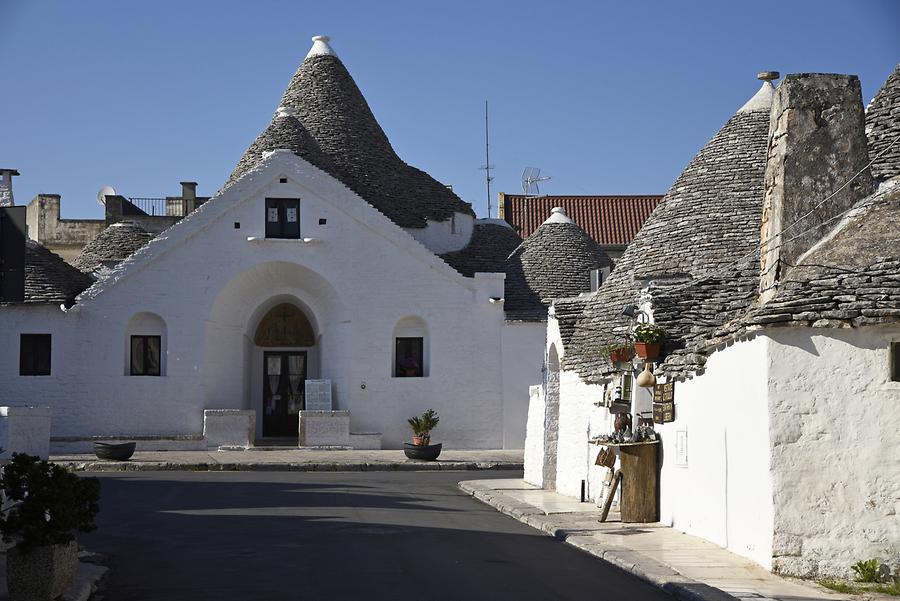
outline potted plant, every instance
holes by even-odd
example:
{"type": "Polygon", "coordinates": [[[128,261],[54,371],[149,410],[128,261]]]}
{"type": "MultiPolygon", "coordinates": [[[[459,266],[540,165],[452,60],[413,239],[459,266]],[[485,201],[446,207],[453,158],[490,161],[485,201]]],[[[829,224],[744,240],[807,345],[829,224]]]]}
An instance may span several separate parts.
{"type": "Polygon", "coordinates": [[[637,355],[644,359],[654,359],[658,357],[660,353],[662,342],[665,337],[665,331],[660,327],[655,324],[649,323],[640,323],[635,326],[633,334],[635,341],[634,345],[637,355]]]}
{"type": "Polygon", "coordinates": [[[441,451],[442,444],[430,444],[430,435],[432,430],[436,427],[439,422],[440,418],[433,409],[429,409],[420,416],[413,416],[407,420],[413,432],[412,442],[408,443],[404,442],[404,451],[407,457],[411,459],[428,460],[436,460],[441,451]]]}
{"type": "Polygon", "coordinates": [[[0,515],[0,533],[5,542],[16,544],[7,551],[7,577],[10,600],[55,599],[64,593],[70,585],[77,569],[78,551],[74,531],[89,532],[96,528],[95,517],[99,509],[100,483],[96,478],[80,478],[59,466],[26,454],[14,453],[9,463],[3,467],[0,476],[0,486],[5,498],[4,508],[0,515]]]}
{"type": "Polygon", "coordinates": [[[629,342],[623,342],[621,343],[611,344],[606,346],[601,349],[601,354],[609,359],[611,363],[630,362],[635,355],[634,346],[629,342]]]}

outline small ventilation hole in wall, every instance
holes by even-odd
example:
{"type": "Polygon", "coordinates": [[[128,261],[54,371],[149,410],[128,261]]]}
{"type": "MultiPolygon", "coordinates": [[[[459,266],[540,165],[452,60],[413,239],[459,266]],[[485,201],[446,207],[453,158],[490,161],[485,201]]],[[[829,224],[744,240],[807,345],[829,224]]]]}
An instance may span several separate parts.
{"type": "Polygon", "coordinates": [[[318,222],[320,226],[325,225],[326,225],[327,221],[327,219],[325,218],[320,218],[318,222]]]}
{"type": "Polygon", "coordinates": [[[285,184],[286,184],[288,180],[287,179],[286,177],[281,177],[279,180],[280,183],[285,184]]]}
{"type": "Polygon", "coordinates": [[[241,225],[240,222],[234,222],[234,229],[240,229],[241,225]]]}

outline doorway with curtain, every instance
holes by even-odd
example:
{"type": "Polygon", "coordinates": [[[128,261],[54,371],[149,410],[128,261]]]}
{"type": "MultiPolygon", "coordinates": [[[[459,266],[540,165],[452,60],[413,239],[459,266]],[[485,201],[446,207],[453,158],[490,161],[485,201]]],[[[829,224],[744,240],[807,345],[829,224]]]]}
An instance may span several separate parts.
{"type": "Polygon", "coordinates": [[[263,414],[262,433],[264,437],[296,437],[298,433],[298,413],[305,408],[305,383],[307,376],[307,351],[265,351],[263,363],[263,414]]]}

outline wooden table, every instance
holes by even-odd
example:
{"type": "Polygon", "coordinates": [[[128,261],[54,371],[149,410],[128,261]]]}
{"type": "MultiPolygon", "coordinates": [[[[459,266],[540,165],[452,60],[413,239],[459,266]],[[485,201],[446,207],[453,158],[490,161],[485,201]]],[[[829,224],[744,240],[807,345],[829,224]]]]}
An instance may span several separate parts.
{"type": "Polygon", "coordinates": [[[659,494],[657,448],[658,440],[641,442],[619,443],[591,440],[590,443],[619,449],[619,455],[622,477],[622,489],[620,511],[622,522],[650,523],[658,521],[658,500],[659,494]]]}

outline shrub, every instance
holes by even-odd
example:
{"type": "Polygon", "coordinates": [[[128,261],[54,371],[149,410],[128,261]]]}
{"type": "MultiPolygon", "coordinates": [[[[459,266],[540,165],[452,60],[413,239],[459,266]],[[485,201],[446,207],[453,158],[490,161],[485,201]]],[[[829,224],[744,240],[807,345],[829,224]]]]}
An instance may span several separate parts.
{"type": "Polygon", "coordinates": [[[18,549],[27,554],[33,547],[66,543],[75,539],[73,531],[88,532],[96,529],[95,518],[99,510],[100,484],[97,478],[80,478],[57,465],[26,454],[14,453],[10,463],[2,468],[0,475],[0,487],[5,494],[8,506],[0,514],[0,533],[6,543],[16,542],[18,549]]]}
{"type": "Polygon", "coordinates": [[[635,326],[633,334],[636,342],[651,344],[660,343],[665,337],[665,331],[660,327],[655,324],[647,323],[640,323],[635,326]]]}
{"type": "Polygon", "coordinates": [[[408,419],[409,424],[416,436],[422,436],[426,445],[430,443],[430,433],[437,425],[440,419],[434,409],[429,409],[420,416],[415,416],[408,419]]]}

